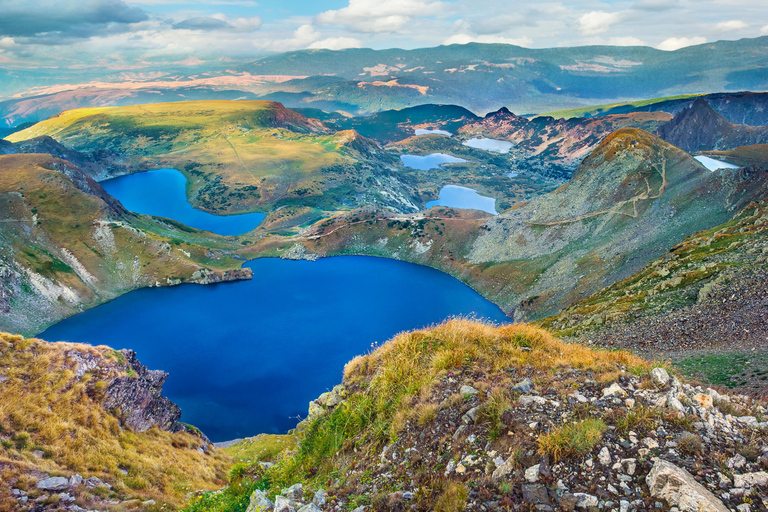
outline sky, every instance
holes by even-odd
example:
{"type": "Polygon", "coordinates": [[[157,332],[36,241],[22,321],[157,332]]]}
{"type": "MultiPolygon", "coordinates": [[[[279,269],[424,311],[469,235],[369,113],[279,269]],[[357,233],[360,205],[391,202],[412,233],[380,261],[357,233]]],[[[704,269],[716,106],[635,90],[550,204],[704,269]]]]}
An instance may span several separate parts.
{"type": "Polygon", "coordinates": [[[506,43],[535,48],[604,44],[615,45],[642,45],[667,50],[724,39],[729,40],[768,35],[768,3],[764,0],[576,0],[567,2],[502,0],[255,0],[79,0],[0,0],[0,67],[59,66],[93,66],[105,61],[136,70],[148,63],[162,61],[193,65],[218,60],[254,58],[271,53],[310,48],[415,48],[469,42],[506,43]]]}

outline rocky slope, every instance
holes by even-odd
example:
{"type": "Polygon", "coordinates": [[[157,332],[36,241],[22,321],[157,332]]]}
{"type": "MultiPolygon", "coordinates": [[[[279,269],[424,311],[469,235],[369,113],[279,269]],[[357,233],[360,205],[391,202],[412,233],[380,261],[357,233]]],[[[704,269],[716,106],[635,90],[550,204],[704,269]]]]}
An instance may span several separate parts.
{"type": "Polygon", "coordinates": [[[189,490],[220,486],[230,461],[226,455],[214,449],[206,437],[192,427],[179,423],[180,409],[161,394],[167,373],[149,370],[138,361],[132,351],[67,343],[52,343],[0,333],[0,472],[0,509],[5,510],[154,510],[178,506],[189,490]]]}
{"type": "Polygon", "coordinates": [[[656,133],[665,140],[689,152],[732,149],[738,146],[761,144],[768,143],[768,126],[752,126],[735,124],[728,121],[711,107],[704,99],[699,98],[688,108],[680,112],[669,122],[659,127],[656,133]]]}
{"type": "Polygon", "coordinates": [[[746,168],[710,172],[683,151],[642,130],[625,128],[610,135],[584,160],[569,183],[550,193],[517,205],[497,216],[439,207],[414,215],[399,215],[368,209],[321,222],[294,239],[265,238],[242,252],[250,258],[262,254],[281,255],[294,244],[301,244],[308,255],[365,254],[397,258],[439,268],[463,280],[499,305],[514,319],[538,318],[559,312],[562,308],[587,297],[607,285],[631,275],[689,235],[725,222],[751,201],[765,198],[767,175],[761,168],[746,168]]]}
{"type": "Polygon", "coordinates": [[[0,155],[0,217],[2,224],[0,235],[0,271],[4,277],[0,284],[0,329],[19,333],[32,334],[61,319],[140,287],[163,286],[188,282],[206,283],[250,278],[250,271],[241,269],[242,262],[228,255],[236,246],[233,240],[128,212],[95,181],[69,162],[47,154],[0,155]]]}
{"type": "MultiPolygon", "coordinates": [[[[520,324],[496,327],[465,320],[454,320],[429,329],[402,334],[347,365],[343,383],[311,403],[308,417],[299,427],[297,448],[291,441],[284,451],[240,463],[237,480],[219,494],[204,494],[185,508],[189,511],[216,510],[284,511],[398,511],[616,510],[627,511],[664,510],[697,511],[768,510],[768,445],[764,403],[684,383],[664,370],[621,351],[605,351],[561,343],[543,331],[520,324]]],[[[263,437],[243,441],[253,454],[263,437]]]]}
{"type": "MultiPolygon", "coordinates": [[[[498,139],[512,141],[524,151],[526,158],[534,161],[539,160],[547,166],[560,166],[572,172],[585,157],[610,133],[624,127],[633,127],[652,132],[671,119],[670,115],[662,112],[612,115],[591,119],[580,118],[560,119],[545,116],[529,119],[515,115],[505,107],[497,111],[487,114],[483,119],[465,124],[459,131],[465,137],[483,136],[498,139]]],[[[570,179],[570,172],[563,176],[570,179]]]]}

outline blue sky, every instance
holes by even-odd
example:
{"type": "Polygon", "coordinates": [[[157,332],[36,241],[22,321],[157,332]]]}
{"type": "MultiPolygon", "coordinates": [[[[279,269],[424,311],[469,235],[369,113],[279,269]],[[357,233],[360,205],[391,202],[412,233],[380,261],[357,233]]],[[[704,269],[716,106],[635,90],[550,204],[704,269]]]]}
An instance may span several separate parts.
{"type": "Polygon", "coordinates": [[[602,44],[621,45],[644,45],[666,50],[718,40],[768,35],[768,2],[751,0],[592,0],[522,2],[513,0],[333,0],[319,2],[307,0],[205,0],[197,2],[169,0],[0,0],[0,66],[89,65],[104,59],[140,69],[143,62],[162,60],[195,63],[217,60],[253,58],[270,53],[308,48],[411,48],[473,42],[506,43],[535,48],[602,44]]]}

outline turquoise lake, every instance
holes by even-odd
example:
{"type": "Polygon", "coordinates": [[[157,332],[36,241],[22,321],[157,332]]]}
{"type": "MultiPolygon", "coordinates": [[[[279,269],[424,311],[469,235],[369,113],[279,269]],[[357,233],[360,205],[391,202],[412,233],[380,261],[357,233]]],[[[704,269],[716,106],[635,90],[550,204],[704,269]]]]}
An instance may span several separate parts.
{"type": "Polygon", "coordinates": [[[182,421],[198,426],[215,442],[263,433],[282,433],[295,426],[298,417],[307,415],[308,402],[341,381],[344,364],[356,355],[368,352],[374,342],[382,343],[399,332],[438,323],[453,315],[473,315],[500,323],[510,321],[499,308],[456,279],[431,268],[384,258],[345,256],[322,259],[315,262],[262,259],[246,263],[254,271],[254,280],[210,285],[186,285],[138,290],[58,323],[39,335],[45,340],[81,342],[135,350],[140,361],[151,369],[161,369],[170,373],[163,392],[183,409],[182,421]]]}
{"type": "Polygon", "coordinates": [[[433,153],[425,156],[411,155],[401,155],[401,160],[404,166],[419,170],[427,170],[440,168],[441,165],[447,163],[463,163],[468,161],[463,159],[442,153],[433,153]]]}
{"type": "Polygon", "coordinates": [[[237,235],[251,231],[259,225],[266,216],[262,213],[223,216],[215,215],[193,208],[186,198],[186,178],[180,171],[173,169],[159,169],[115,178],[101,182],[102,187],[111,195],[119,199],[125,208],[133,212],[169,218],[193,227],[222,235],[237,235]]]}

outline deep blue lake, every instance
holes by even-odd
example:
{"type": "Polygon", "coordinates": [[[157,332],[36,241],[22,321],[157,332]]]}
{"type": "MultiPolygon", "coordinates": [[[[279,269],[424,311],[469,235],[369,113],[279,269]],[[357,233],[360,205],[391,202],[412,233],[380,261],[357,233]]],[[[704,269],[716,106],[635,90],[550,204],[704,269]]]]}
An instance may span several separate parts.
{"type": "Polygon", "coordinates": [[[382,343],[400,331],[427,326],[453,315],[475,315],[498,322],[511,321],[496,306],[453,277],[428,267],[382,258],[347,256],[322,259],[316,262],[263,259],[246,263],[254,272],[254,280],[212,285],[192,285],[138,290],[56,324],[39,336],[50,341],[71,341],[134,349],[140,361],[151,369],[161,369],[170,373],[163,392],[183,409],[183,421],[200,427],[214,442],[263,433],[282,433],[295,426],[297,416],[307,415],[308,402],[340,382],[344,364],[354,356],[369,351],[373,342],[382,343]]]}
{"type": "Polygon", "coordinates": [[[119,199],[126,209],[138,213],[169,218],[192,227],[223,235],[237,235],[251,231],[259,225],[266,216],[262,213],[223,216],[215,215],[193,208],[187,200],[186,193],[186,178],[180,171],[173,169],[159,169],[115,178],[101,182],[102,187],[111,195],[119,199]]]}

